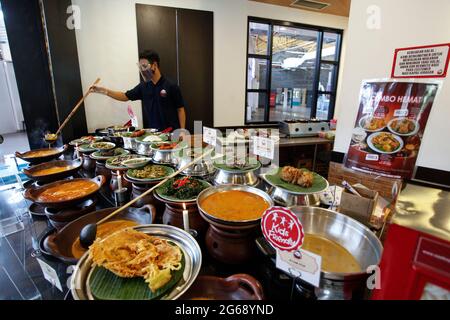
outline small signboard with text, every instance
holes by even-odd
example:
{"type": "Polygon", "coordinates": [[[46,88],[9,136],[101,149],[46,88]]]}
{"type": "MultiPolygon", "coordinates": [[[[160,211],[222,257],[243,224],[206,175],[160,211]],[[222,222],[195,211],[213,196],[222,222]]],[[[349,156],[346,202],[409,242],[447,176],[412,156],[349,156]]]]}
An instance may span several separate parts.
{"type": "Polygon", "coordinates": [[[449,64],[450,54],[449,56],[450,48],[450,43],[445,44],[422,46],[396,49],[395,51],[391,77],[394,78],[442,78],[446,77],[449,64]]]}
{"type": "Polygon", "coordinates": [[[281,207],[271,207],[265,211],[262,217],[261,226],[263,234],[266,239],[276,250],[276,267],[281,270],[289,274],[295,278],[299,278],[317,287],[319,287],[321,270],[321,256],[315,254],[301,249],[304,238],[303,226],[298,218],[292,211],[287,208],[281,207]]]}

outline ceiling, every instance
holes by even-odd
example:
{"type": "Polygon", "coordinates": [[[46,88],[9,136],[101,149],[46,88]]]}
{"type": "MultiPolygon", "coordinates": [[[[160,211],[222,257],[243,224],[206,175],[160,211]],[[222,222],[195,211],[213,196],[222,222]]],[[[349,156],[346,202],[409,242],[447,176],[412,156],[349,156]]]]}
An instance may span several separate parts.
{"type": "Polygon", "coordinates": [[[351,0],[311,0],[314,1],[329,3],[330,5],[322,10],[316,10],[312,9],[295,7],[291,6],[291,3],[295,0],[249,0],[264,3],[277,5],[289,7],[293,9],[300,9],[310,11],[323,13],[330,14],[347,17],[349,16],[350,6],[351,0]]]}

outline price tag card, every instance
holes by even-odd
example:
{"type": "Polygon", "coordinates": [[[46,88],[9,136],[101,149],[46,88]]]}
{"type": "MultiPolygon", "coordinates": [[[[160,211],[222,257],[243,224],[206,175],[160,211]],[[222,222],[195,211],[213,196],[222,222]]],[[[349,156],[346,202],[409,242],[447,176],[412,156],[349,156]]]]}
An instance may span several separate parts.
{"type": "Polygon", "coordinates": [[[204,127],[203,128],[203,141],[208,144],[214,146],[216,146],[217,142],[217,130],[212,128],[204,127]]]}
{"type": "Polygon", "coordinates": [[[253,137],[253,153],[256,155],[272,160],[274,159],[275,149],[275,142],[273,139],[262,137],[253,137]]]}
{"type": "Polygon", "coordinates": [[[58,276],[56,272],[52,267],[42,260],[38,258],[36,258],[39,264],[44,275],[44,278],[57,288],[59,290],[63,293],[63,289],[60,281],[58,276]]]}
{"type": "Polygon", "coordinates": [[[276,259],[276,267],[281,270],[287,273],[296,278],[299,278],[315,286],[315,287],[319,287],[321,270],[321,256],[315,254],[311,252],[300,249],[296,251],[292,252],[277,250],[276,259]]]}

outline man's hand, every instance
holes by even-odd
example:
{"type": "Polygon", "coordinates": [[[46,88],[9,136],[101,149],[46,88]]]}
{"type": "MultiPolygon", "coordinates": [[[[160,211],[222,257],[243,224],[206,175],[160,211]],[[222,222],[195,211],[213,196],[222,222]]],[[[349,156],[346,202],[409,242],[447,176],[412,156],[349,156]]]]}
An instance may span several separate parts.
{"type": "Polygon", "coordinates": [[[97,86],[92,86],[90,89],[91,92],[107,95],[108,95],[108,89],[103,87],[97,86]]]}

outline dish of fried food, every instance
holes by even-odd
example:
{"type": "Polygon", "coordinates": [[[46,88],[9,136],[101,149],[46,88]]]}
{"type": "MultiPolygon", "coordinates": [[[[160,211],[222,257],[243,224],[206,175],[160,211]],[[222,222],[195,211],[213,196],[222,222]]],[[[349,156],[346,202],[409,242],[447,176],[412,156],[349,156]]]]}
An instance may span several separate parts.
{"type": "Polygon", "coordinates": [[[413,134],[417,131],[418,127],[417,128],[418,124],[416,121],[406,118],[397,118],[392,120],[389,124],[389,129],[395,133],[402,135],[408,135],[413,134]]]}
{"type": "Polygon", "coordinates": [[[386,121],[384,118],[380,118],[371,116],[367,116],[360,119],[360,126],[366,130],[366,131],[373,132],[379,131],[385,128],[386,126],[386,121]]]}
{"type": "Polygon", "coordinates": [[[95,265],[102,267],[123,278],[143,277],[148,285],[151,291],[154,292],[169,282],[172,276],[171,272],[182,268],[182,253],[180,248],[164,239],[158,237],[150,236],[144,233],[131,229],[123,229],[102,240],[98,238],[90,248],[89,255],[92,259],[95,265]]]}
{"type": "Polygon", "coordinates": [[[368,141],[371,148],[375,148],[375,151],[388,154],[397,152],[403,147],[403,143],[400,138],[390,133],[384,132],[383,132],[370,136],[368,141]]]}
{"type": "Polygon", "coordinates": [[[308,188],[312,186],[313,184],[314,177],[312,172],[306,169],[300,169],[289,166],[286,166],[282,168],[282,170],[280,176],[283,181],[290,183],[299,185],[303,187],[308,188]]]}
{"type": "MultiPolygon", "coordinates": [[[[113,233],[122,229],[139,225],[136,221],[127,220],[116,220],[103,223],[97,226],[97,230],[96,237],[100,239],[104,238],[113,233]]],[[[71,251],[74,258],[79,259],[82,257],[87,250],[81,245],[79,237],[78,236],[72,245],[72,249],[71,251]]]]}

